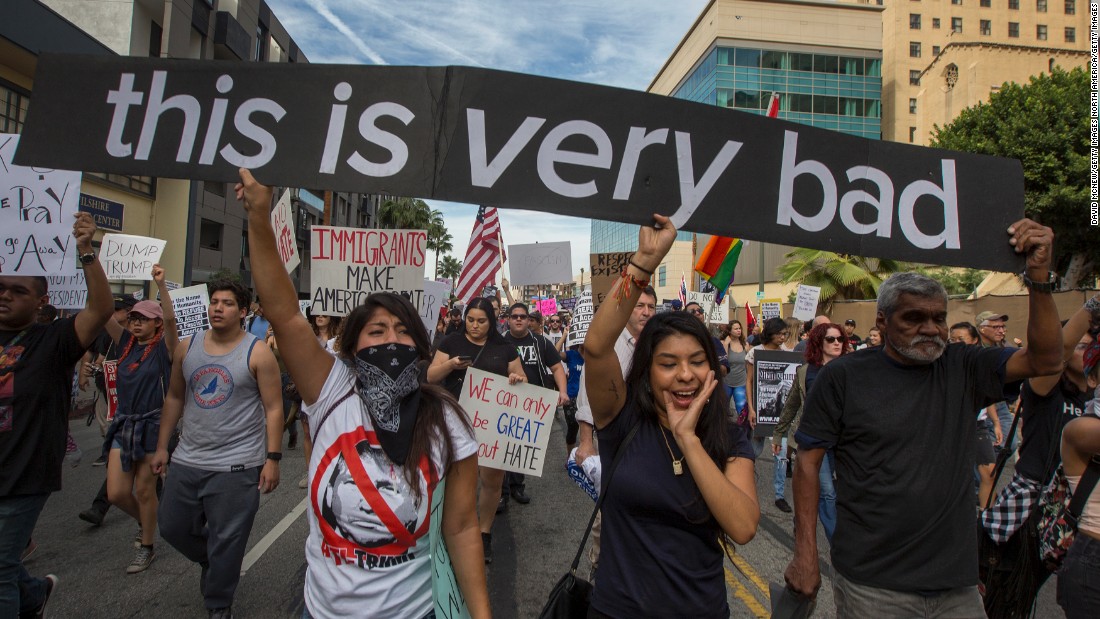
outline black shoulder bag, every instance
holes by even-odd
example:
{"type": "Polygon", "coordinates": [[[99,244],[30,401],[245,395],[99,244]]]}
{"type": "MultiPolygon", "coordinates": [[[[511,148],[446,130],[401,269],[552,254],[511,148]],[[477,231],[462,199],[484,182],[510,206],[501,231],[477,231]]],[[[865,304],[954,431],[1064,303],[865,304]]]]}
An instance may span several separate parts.
{"type": "Polygon", "coordinates": [[[550,593],[547,601],[539,615],[539,619],[585,619],[588,614],[592,584],[578,577],[576,573],[588,538],[597,515],[609,490],[612,477],[629,444],[636,434],[641,424],[640,420],[633,426],[620,446],[608,472],[604,487],[597,501],[569,571],[558,581],[550,593]]]}

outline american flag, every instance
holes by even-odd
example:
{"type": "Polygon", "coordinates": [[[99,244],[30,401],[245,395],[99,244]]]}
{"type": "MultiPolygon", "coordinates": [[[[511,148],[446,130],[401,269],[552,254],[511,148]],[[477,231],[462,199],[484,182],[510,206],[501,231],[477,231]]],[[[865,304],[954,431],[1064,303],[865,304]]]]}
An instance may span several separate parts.
{"type": "Polygon", "coordinates": [[[463,304],[480,295],[486,285],[492,284],[505,259],[498,214],[495,208],[481,206],[478,211],[470,241],[456,289],[456,296],[463,304]]]}
{"type": "Polygon", "coordinates": [[[680,289],[678,295],[681,305],[681,310],[685,307],[687,303],[687,291],[685,275],[682,272],[681,284],[680,289]]]}

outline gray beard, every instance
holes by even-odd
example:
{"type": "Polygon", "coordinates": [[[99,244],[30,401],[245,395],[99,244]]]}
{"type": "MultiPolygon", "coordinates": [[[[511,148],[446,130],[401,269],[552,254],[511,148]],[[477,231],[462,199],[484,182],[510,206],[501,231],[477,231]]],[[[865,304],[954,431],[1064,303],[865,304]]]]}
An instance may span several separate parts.
{"type": "Polygon", "coordinates": [[[946,340],[937,336],[916,336],[909,342],[903,345],[898,342],[890,334],[886,334],[886,337],[896,352],[903,357],[918,364],[929,364],[937,360],[943,353],[946,347],[946,340]],[[931,342],[936,344],[935,350],[930,353],[917,345],[926,342],[931,342]]]}

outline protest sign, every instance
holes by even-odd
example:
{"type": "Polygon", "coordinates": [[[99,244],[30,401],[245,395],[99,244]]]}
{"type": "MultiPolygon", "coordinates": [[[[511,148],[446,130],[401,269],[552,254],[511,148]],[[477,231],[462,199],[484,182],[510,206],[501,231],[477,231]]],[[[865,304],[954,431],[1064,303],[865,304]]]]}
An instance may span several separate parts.
{"type": "Polygon", "coordinates": [[[436,324],[442,308],[446,306],[449,299],[450,288],[448,284],[438,282],[425,278],[423,282],[423,290],[416,304],[420,317],[428,334],[430,340],[435,332],[436,324]]]}
{"type": "Polygon", "coordinates": [[[577,301],[577,297],[569,297],[571,298],[558,299],[559,311],[565,311],[572,312],[576,305],[577,301]]]}
{"type": "Polygon", "coordinates": [[[104,361],[102,365],[104,376],[107,409],[106,420],[111,423],[117,413],[119,401],[117,390],[117,384],[118,360],[112,360],[110,361],[104,361]]]}
{"type": "Polygon", "coordinates": [[[211,63],[200,60],[40,54],[35,72],[35,104],[29,109],[16,162],[26,165],[234,183],[240,167],[251,168],[259,180],[272,184],[415,197],[530,210],[644,225],[652,224],[652,213],[668,214],[678,229],[865,256],[1011,272],[1022,271],[1023,261],[1003,238],[987,231],[1005,229],[1024,214],[1023,172],[1020,161],[870,139],[662,95],[479,68],[315,65],[306,63],[211,63]],[[167,112],[166,100],[187,110],[167,112]]]}
{"type": "Polygon", "coordinates": [[[58,309],[82,309],[86,306],[87,298],[87,289],[85,277],[83,270],[77,270],[76,275],[66,276],[47,276],[49,303],[58,309]]]}
{"type": "Polygon", "coordinates": [[[177,324],[178,335],[181,339],[210,328],[208,309],[210,303],[208,289],[204,283],[192,286],[169,291],[177,324]]]}
{"type": "Polygon", "coordinates": [[[152,267],[158,263],[166,244],[165,240],[133,235],[108,233],[104,235],[102,241],[98,257],[108,279],[112,281],[127,280],[152,280],[152,267]]]}
{"type": "Polygon", "coordinates": [[[577,301],[569,328],[568,334],[565,346],[566,349],[574,345],[583,344],[590,324],[595,311],[593,307],[592,294],[586,291],[577,301]]]}
{"type": "Polygon", "coordinates": [[[816,316],[818,300],[819,300],[821,288],[816,286],[812,286],[799,284],[795,303],[792,315],[793,317],[803,321],[810,321],[816,316]]]}
{"type": "Polygon", "coordinates": [[[306,300],[299,300],[300,312],[305,316],[309,316],[308,311],[312,305],[312,301],[306,300]]]}
{"type": "Polygon", "coordinates": [[[699,304],[705,313],[706,321],[709,324],[726,324],[730,321],[729,310],[729,295],[724,296],[721,304],[714,304],[715,292],[701,292],[689,291],[687,295],[688,304],[694,302],[699,304]]]}
{"type": "Polygon", "coordinates": [[[443,515],[446,481],[444,477],[433,490],[430,508],[429,551],[432,569],[432,596],[436,619],[468,619],[470,615],[453,570],[453,566],[441,530],[443,515]]]}
{"type": "Polygon", "coordinates": [[[523,383],[509,385],[508,378],[470,367],[467,371],[460,396],[459,403],[471,419],[479,445],[478,452],[479,465],[497,469],[541,477],[546,456],[546,450],[558,400],[558,391],[523,383]]]}
{"type": "Polygon", "coordinates": [[[272,211],[270,217],[276,240],[276,246],[281,259],[288,273],[292,273],[295,268],[301,263],[299,258],[293,218],[290,201],[290,190],[285,190],[272,211]]]}
{"type": "Polygon", "coordinates": [[[571,249],[569,241],[511,245],[507,248],[509,271],[509,283],[514,286],[563,283],[572,281],[571,249]]]}
{"type": "Polygon", "coordinates": [[[544,317],[556,314],[558,311],[557,301],[553,297],[548,299],[540,299],[538,302],[538,310],[544,317]]]}
{"type": "Polygon", "coordinates": [[[178,289],[182,287],[180,283],[167,280],[166,279],[165,283],[168,290],[170,291],[178,289]]]}
{"type": "Polygon", "coordinates": [[[613,253],[604,253],[590,254],[590,269],[593,306],[596,310],[610,292],[635,252],[615,252],[613,253]]]}
{"type": "Polygon", "coordinates": [[[144,299],[144,290],[138,289],[129,294],[136,301],[140,301],[144,299]]]}
{"type": "Polygon", "coordinates": [[[77,272],[76,264],[77,250],[72,231],[74,216],[78,211],[81,172],[24,167],[13,163],[19,144],[25,148],[28,140],[15,134],[0,134],[0,273],[7,275],[34,276],[72,275],[77,272]]]}
{"type": "Polygon", "coordinates": [[[782,318],[782,299],[763,299],[760,303],[760,320],[763,321],[775,317],[782,318]]]}
{"type": "Polygon", "coordinates": [[[427,234],[424,230],[361,229],[313,225],[311,229],[311,315],[346,316],[372,293],[386,291],[404,294],[417,306],[423,287],[427,234]]]}
{"type": "Polygon", "coordinates": [[[784,404],[795,379],[795,374],[799,365],[804,362],[803,354],[789,351],[780,351],[756,350],[754,354],[754,387],[753,400],[757,416],[755,436],[770,436],[778,422],[784,404]]]}

